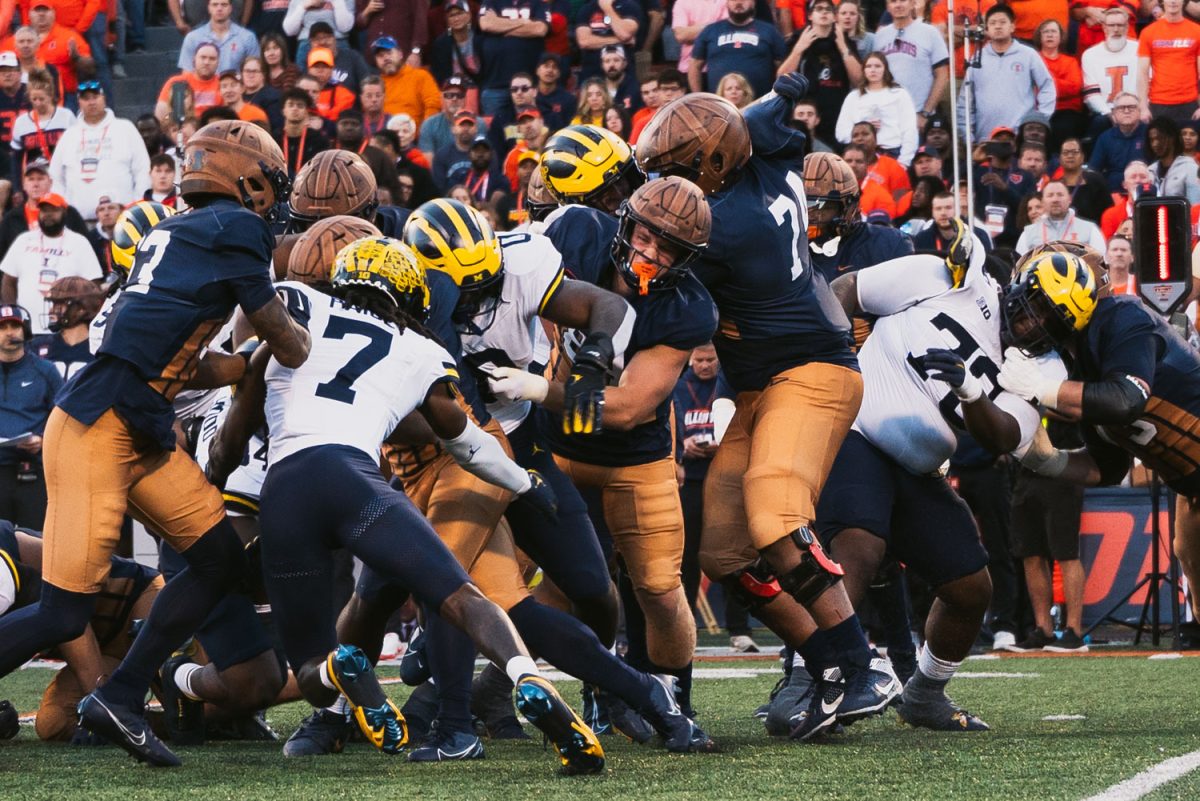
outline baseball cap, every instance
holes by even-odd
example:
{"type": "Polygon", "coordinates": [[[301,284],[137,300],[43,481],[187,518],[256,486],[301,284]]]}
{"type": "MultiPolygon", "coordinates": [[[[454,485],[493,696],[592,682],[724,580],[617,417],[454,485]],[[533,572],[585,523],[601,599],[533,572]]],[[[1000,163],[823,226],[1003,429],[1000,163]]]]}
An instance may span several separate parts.
{"type": "Polygon", "coordinates": [[[399,50],[399,45],[394,37],[385,35],[377,38],[372,42],[371,47],[372,51],[387,50],[399,50]]]}
{"type": "Polygon", "coordinates": [[[615,44],[611,44],[601,47],[601,56],[615,54],[626,58],[626,53],[623,46],[615,44]]]}
{"type": "Polygon", "coordinates": [[[458,10],[466,13],[470,13],[470,9],[466,0],[452,0],[445,5],[445,13],[448,13],[452,10],[458,10]]]}
{"type": "Polygon", "coordinates": [[[518,122],[523,118],[541,118],[542,115],[536,106],[523,106],[517,110],[515,118],[518,122]]]}
{"type": "Polygon", "coordinates": [[[327,21],[317,21],[312,24],[309,29],[309,37],[324,34],[334,34],[335,32],[332,26],[327,21]]]}
{"type": "MultiPolygon", "coordinates": [[[[231,69],[229,70],[225,70],[219,73],[219,81],[228,78],[234,79],[241,83],[241,76],[238,70],[231,69]]],[[[82,83],[80,86],[82,91],[82,83]]]]}
{"type": "Polygon", "coordinates": [[[916,149],[913,159],[914,161],[919,158],[923,157],[942,158],[935,148],[927,145],[922,145],[916,149]]]}
{"type": "Polygon", "coordinates": [[[521,152],[518,156],[518,164],[525,161],[532,161],[536,162],[540,161],[540,156],[537,151],[529,149],[521,152]]]}
{"type": "Polygon", "coordinates": [[[561,61],[559,56],[549,51],[545,51],[538,57],[537,65],[540,66],[544,63],[551,61],[561,67],[561,61]]]}
{"type": "Polygon", "coordinates": [[[15,321],[23,324],[29,324],[31,320],[29,312],[19,305],[13,304],[4,304],[0,306],[0,322],[4,322],[15,321]]]}
{"type": "Polygon", "coordinates": [[[0,52],[0,68],[8,67],[11,68],[19,68],[19,63],[16,54],[11,51],[0,52]]]}
{"type": "Polygon", "coordinates": [[[948,119],[940,113],[937,113],[927,119],[926,130],[935,129],[945,130],[950,128],[948,119]]]}
{"type": "Polygon", "coordinates": [[[470,122],[473,124],[477,124],[476,115],[471,110],[463,109],[456,114],[453,120],[454,124],[459,124],[463,122],[470,122]]]}
{"type": "Polygon", "coordinates": [[[44,158],[36,158],[26,163],[23,171],[23,175],[26,175],[34,171],[39,171],[48,175],[50,164],[48,160],[44,158]]]}
{"type": "Polygon", "coordinates": [[[68,208],[68,204],[64,197],[56,193],[47,193],[38,201],[38,205],[49,205],[64,209],[68,208]]]}
{"type": "Polygon", "coordinates": [[[450,89],[456,88],[465,90],[467,83],[466,79],[461,75],[456,74],[449,77],[442,82],[440,89],[444,92],[450,89]]]}
{"type": "Polygon", "coordinates": [[[357,120],[361,122],[363,119],[363,115],[361,111],[351,108],[340,111],[337,117],[337,121],[348,119],[357,120]]]}
{"type": "Polygon", "coordinates": [[[491,149],[491,145],[486,136],[482,134],[475,137],[471,144],[472,149],[476,146],[481,145],[485,146],[491,149]]]}
{"type": "Polygon", "coordinates": [[[833,0],[812,0],[807,4],[807,8],[810,13],[817,5],[826,5],[832,8],[835,7],[833,0]]]}
{"type": "Polygon", "coordinates": [[[95,92],[100,94],[104,94],[103,88],[99,81],[91,80],[80,82],[77,87],[77,92],[80,96],[86,92],[95,92]]]}
{"type": "Polygon", "coordinates": [[[1005,126],[998,126],[992,130],[989,136],[989,139],[993,139],[1002,134],[1008,134],[1014,137],[1016,136],[1016,132],[1012,128],[1005,126]]]}
{"type": "Polygon", "coordinates": [[[307,57],[307,66],[311,66],[322,63],[332,67],[334,64],[334,57],[332,51],[327,48],[318,48],[311,49],[307,57]]]}
{"type": "Polygon", "coordinates": [[[891,223],[891,217],[888,212],[882,209],[875,209],[868,213],[865,220],[869,223],[880,225],[887,225],[891,223]]]}

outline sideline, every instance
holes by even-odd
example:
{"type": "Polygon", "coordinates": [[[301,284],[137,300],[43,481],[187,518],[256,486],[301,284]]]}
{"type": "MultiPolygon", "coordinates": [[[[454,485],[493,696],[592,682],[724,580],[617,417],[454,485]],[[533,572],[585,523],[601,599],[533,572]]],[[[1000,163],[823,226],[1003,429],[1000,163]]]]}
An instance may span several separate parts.
{"type": "Polygon", "coordinates": [[[1112,786],[1098,794],[1087,797],[1082,801],[1136,801],[1158,788],[1186,775],[1200,767],[1200,749],[1156,764],[1132,777],[1112,786]]]}

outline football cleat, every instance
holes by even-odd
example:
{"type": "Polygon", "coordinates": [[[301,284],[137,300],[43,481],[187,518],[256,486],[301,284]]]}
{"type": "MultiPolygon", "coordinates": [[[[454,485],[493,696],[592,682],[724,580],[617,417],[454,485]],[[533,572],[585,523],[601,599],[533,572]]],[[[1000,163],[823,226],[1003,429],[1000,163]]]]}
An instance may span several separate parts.
{"type": "Polygon", "coordinates": [[[176,767],[182,764],[178,757],[167,748],[151,730],[144,717],[143,710],[109,702],[102,699],[96,691],[83,698],[77,708],[80,726],[118,745],[137,759],[154,767],[176,767]]]}
{"type": "Polygon", "coordinates": [[[223,721],[215,721],[207,722],[205,726],[205,735],[207,740],[220,741],[244,741],[277,742],[280,738],[267,721],[264,712],[260,711],[255,713],[223,721]]]}
{"type": "Polygon", "coordinates": [[[643,716],[632,708],[621,699],[598,688],[593,688],[595,697],[598,702],[607,708],[608,718],[611,723],[611,730],[623,735],[633,742],[639,744],[644,744],[654,738],[655,731],[643,716]]]}
{"type": "Polygon", "coordinates": [[[674,678],[652,674],[649,677],[653,683],[651,698],[651,706],[644,712],[646,720],[654,727],[668,751],[675,753],[715,753],[719,751],[717,744],[683,712],[676,699],[673,685],[674,678]]]}
{"type": "Polygon", "coordinates": [[[184,647],[174,652],[163,664],[159,671],[158,693],[164,712],[164,723],[166,727],[168,739],[175,745],[202,745],[205,739],[204,702],[189,698],[177,685],[174,678],[176,670],[183,664],[194,662],[196,653],[196,642],[190,639],[184,647]]]}
{"type": "Polygon", "coordinates": [[[845,694],[837,713],[837,720],[844,725],[848,725],[859,720],[880,714],[900,696],[903,688],[893,672],[888,661],[881,657],[874,657],[868,669],[858,671],[845,682],[845,694]]]}
{"type": "Polygon", "coordinates": [[[0,740],[8,740],[16,737],[19,731],[19,716],[9,700],[0,700],[0,740]]]}
{"type": "Polygon", "coordinates": [[[936,731],[959,732],[986,731],[991,728],[988,724],[966,710],[959,707],[943,694],[940,698],[931,701],[906,698],[897,708],[898,715],[904,722],[914,727],[928,728],[936,731]]]}
{"type": "Polygon", "coordinates": [[[472,713],[483,725],[485,734],[492,739],[521,740],[532,739],[525,732],[517,719],[513,705],[512,683],[505,673],[489,663],[478,675],[472,685],[471,706],[472,713]]]}
{"type": "Polygon", "coordinates": [[[809,684],[809,691],[798,703],[788,721],[790,726],[789,738],[799,741],[807,741],[829,732],[838,720],[838,711],[843,701],[845,689],[840,679],[840,670],[836,668],[828,669],[820,681],[809,684]]]}
{"type": "Polygon", "coordinates": [[[601,699],[599,689],[591,685],[584,684],[581,690],[582,706],[582,717],[591,730],[598,735],[606,735],[614,733],[607,705],[608,698],[601,699]]]}
{"type": "Polygon", "coordinates": [[[340,753],[344,748],[352,727],[350,721],[346,716],[324,709],[318,709],[306,718],[286,742],[283,749],[283,754],[288,757],[313,756],[340,753]]]}
{"type": "Polygon", "coordinates": [[[485,757],[484,747],[479,737],[472,732],[456,731],[441,731],[435,723],[425,740],[407,756],[407,762],[436,762],[481,759],[485,757]]]}
{"type": "Polygon", "coordinates": [[[599,774],[605,766],[604,751],[597,737],[578,715],[566,704],[551,684],[541,676],[528,674],[521,677],[515,685],[516,708],[554,744],[559,754],[563,773],[567,775],[599,774]]]}
{"type": "Polygon", "coordinates": [[[417,626],[400,661],[400,677],[404,684],[413,687],[419,686],[430,679],[431,673],[425,653],[425,634],[422,628],[417,626]]]}
{"type": "Polygon", "coordinates": [[[327,673],[337,690],[343,694],[350,704],[353,718],[368,741],[383,752],[396,755],[408,740],[408,733],[405,719],[397,706],[387,697],[379,683],[372,665],[362,650],[355,646],[340,645],[328,655],[326,662],[327,673]]]}
{"type": "Polygon", "coordinates": [[[795,715],[807,709],[808,697],[814,681],[804,665],[793,665],[791,672],[781,680],[782,685],[777,685],[778,691],[773,693],[763,718],[767,733],[772,736],[782,736],[789,735],[796,725],[792,719],[795,715]]]}

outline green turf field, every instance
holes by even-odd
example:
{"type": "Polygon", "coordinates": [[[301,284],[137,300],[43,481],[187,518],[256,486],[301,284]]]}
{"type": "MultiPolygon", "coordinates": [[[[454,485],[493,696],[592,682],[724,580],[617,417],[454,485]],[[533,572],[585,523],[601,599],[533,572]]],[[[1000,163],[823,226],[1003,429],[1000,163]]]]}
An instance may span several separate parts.
{"type": "MultiPolygon", "coordinates": [[[[819,744],[799,745],[769,738],[750,713],[774,684],[774,676],[697,680],[696,701],[704,727],[727,749],[722,755],[674,756],[615,737],[603,738],[610,759],[606,776],[583,779],[558,778],[554,756],[538,742],[487,743],[487,758],[481,762],[415,766],[355,744],[340,756],[285,761],[274,744],[227,744],[179,750],[185,763],[181,769],[156,771],[138,765],[116,749],[41,745],[26,726],[16,741],[0,743],[0,799],[272,799],[397,798],[430,799],[709,799],[1083,799],[1166,759],[1200,749],[1200,657],[1158,661],[1132,657],[1014,658],[968,662],[963,673],[1025,674],[996,678],[961,678],[952,685],[955,698],[992,724],[992,732],[957,736],[902,728],[894,714],[853,726],[844,735],[819,744]],[[1051,715],[1083,715],[1084,720],[1044,721],[1051,715]]],[[[22,712],[31,711],[48,676],[45,670],[25,670],[0,682],[0,698],[9,697],[22,712]]],[[[1152,801],[1200,799],[1200,770],[1144,796],[1152,801]]],[[[270,721],[283,736],[291,733],[304,711],[296,704],[271,710],[270,721]]],[[[699,667],[770,669],[772,660],[699,663],[699,667]]],[[[565,697],[576,703],[578,684],[562,682],[565,697]]]]}

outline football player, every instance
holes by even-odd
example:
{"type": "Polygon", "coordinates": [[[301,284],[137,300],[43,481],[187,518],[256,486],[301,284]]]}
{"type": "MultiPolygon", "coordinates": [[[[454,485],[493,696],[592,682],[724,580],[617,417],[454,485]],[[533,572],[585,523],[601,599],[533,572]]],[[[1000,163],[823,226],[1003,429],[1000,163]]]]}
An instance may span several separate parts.
{"type": "MultiPolygon", "coordinates": [[[[1036,473],[1092,486],[1118,483],[1129,471],[1132,457],[1137,457],[1178,495],[1174,547],[1191,587],[1200,586],[1200,427],[1200,355],[1162,318],[1130,295],[1109,295],[1063,254],[1046,253],[1027,261],[1006,293],[1002,305],[1007,349],[998,379],[1005,388],[1082,424],[1086,448],[1073,451],[1056,450],[1041,432],[1021,462],[1036,473]],[[1052,349],[1069,358],[1072,367],[1068,376],[1048,374],[1033,358],[1052,349]]],[[[1200,601],[1193,591],[1193,611],[1200,613],[1200,601]]]]}
{"type": "Polygon", "coordinates": [[[55,280],[45,298],[51,302],[49,328],[51,333],[37,338],[32,343],[33,350],[42,358],[53,363],[65,379],[69,379],[93,358],[88,342],[88,327],[99,311],[104,299],[104,293],[97,284],[79,276],[69,276],[55,280]]]}
{"type": "Polygon", "coordinates": [[[601,126],[578,124],[566,127],[550,137],[543,148],[539,169],[544,187],[559,205],[577,204],[612,214],[646,179],[628,143],[601,126]]]}
{"type": "Polygon", "coordinates": [[[640,135],[635,155],[646,173],[683,176],[695,181],[709,197],[713,220],[708,248],[692,270],[716,302],[721,318],[713,341],[729,382],[737,392],[736,412],[706,476],[701,568],[804,656],[808,671],[818,678],[829,668],[841,668],[844,693],[826,703],[837,707],[844,722],[881,712],[901,690],[889,672],[872,668],[873,654],[842,585],[842,569],[827,557],[812,532],[816,499],[860,404],[863,384],[853,352],[850,325],[821,274],[812,268],[807,240],[807,207],[801,170],[806,136],[788,125],[795,100],[807,93],[807,80],[795,73],[778,78],[774,92],[745,110],[745,119],[733,105],[712,94],[695,93],[661,107],[640,135]]]}
{"type": "Polygon", "coordinates": [[[192,380],[209,380],[201,353],[237,306],[242,308],[255,330],[281,362],[297,367],[306,359],[310,340],[303,327],[292,321],[273,288],[269,270],[273,243],[267,221],[288,185],[280,148],[257,126],[225,120],[203,127],[188,143],[180,193],[194,211],[165,220],[140,242],[127,284],[112,308],[98,355],[61,392],[47,426],[44,455],[49,492],[41,601],[0,620],[0,675],[6,675],[45,646],[78,637],[92,615],[126,511],[142,519],[185,556],[189,567],[164,588],[129,652],[108,682],[80,702],[81,725],[117,744],[142,761],[167,767],[181,764],[143,720],[143,702],[156,668],[194,631],[245,570],[246,560],[240,539],[226,517],[220,494],[176,444],[172,398],[192,380]]]}
{"type": "MultiPolygon", "coordinates": [[[[355,216],[374,224],[387,236],[399,237],[408,214],[408,209],[380,206],[377,197],[377,183],[373,172],[360,156],[348,150],[328,150],[317,154],[296,173],[288,203],[288,218],[286,228],[288,234],[302,233],[319,220],[340,215],[355,216]]],[[[286,262],[280,266],[286,268],[286,262]]]]}
{"type": "MultiPolygon", "coordinates": [[[[535,471],[525,471],[510,460],[499,443],[471,421],[457,401],[457,372],[449,353],[419,331],[430,301],[423,269],[405,244],[386,238],[365,238],[343,248],[333,266],[328,295],[300,282],[281,284],[293,314],[307,324],[315,342],[312,358],[298,370],[279,363],[265,350],[253,357],[251,379],[236,397],[225,454],[239,454],[255,412],[263,411],[272,436],[261,510],[263,562],[272,608],[287,655],[304,697],[319,709],[345,700],[368,740],[385,752],[396,753],[408,740],[403,716],[382,691],[367,655],[353,645],[337,645],[329,552],[334,547],[346,547],[383,579],[404,587],[445,621],[467,632],[478,648],[515,682],[518,708],[555,743],[566,773],[594,773],[603,769],[604,753],[597,739],[541,676],[508,617],[479,591],[410,499],[391,489],[380,474],[377,455],[383,442],[411,412],[417,411],[447,452],[463,467],[553,517],[554,494],[535,471]]],[[[220,481],[234,461],[214,455],[213,475],[220,481]]]]}
{"type": "MultiPolygon", "coordinates": [[[[944,688],[973,646],[992,596],[988,562],[973,515],[939,470],[957,447],[956,431],[965,430],[987,451],[998,455],[1026,447],[1041,424],[1037,410],[996,383],[1000,360],[999,288],[984,269],[985,255],[982,246],[961,221],[955,220],[957,235],[946,255],[924,254],[904,257],[837,278],[832,287],[849,315],[864,312],[878,318],[859,354],[865,386],[863,402],[852,430],[841,447],[818,504],[818,528],[836,560],[845,567],[845,585],[853,602],[859,603],[888,552],[931,585],[936,599],[926,622],[925,645],[918,656],[917,671],[905,687],[899,714],[909,724],[947,731],[987,730],[986,723],[950,701],[944,688]]],[[[814,698],[807,721],[819,719],[823,712],[814,698]]]]}

